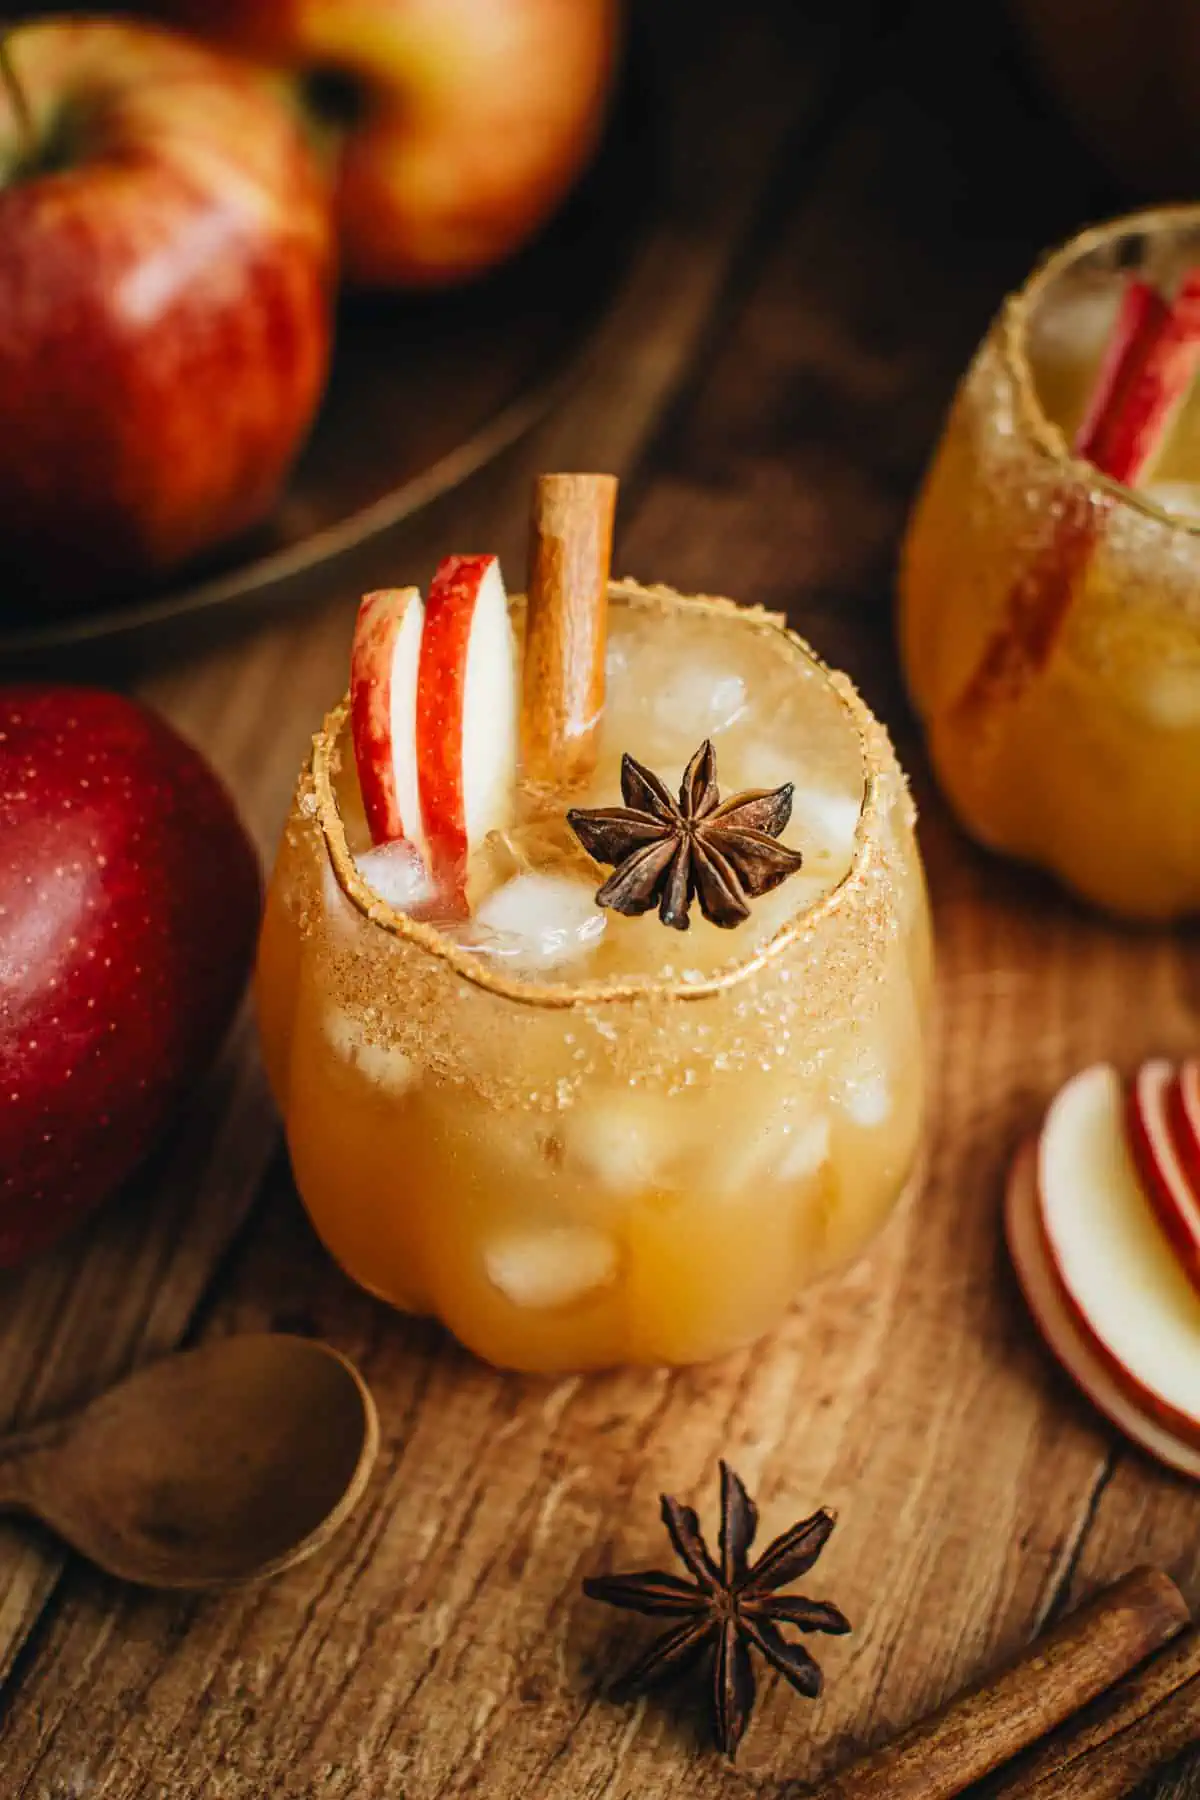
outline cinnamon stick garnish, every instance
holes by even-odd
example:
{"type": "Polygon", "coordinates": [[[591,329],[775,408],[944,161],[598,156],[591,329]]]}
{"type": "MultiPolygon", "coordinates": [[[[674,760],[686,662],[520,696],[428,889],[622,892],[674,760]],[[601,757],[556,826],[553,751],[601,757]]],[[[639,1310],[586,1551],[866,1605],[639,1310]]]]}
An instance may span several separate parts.
{"type": "Polygon", "coordinates": [[[1022,1757],[985,1789],[987,1800],[1119,1800],[1200,1736],[1200,1632],[1193,1629],[1100,1697],[1035,1750],[1022,1757]]]}
{"type": "Polygon", "coordinates": [[[537,478],[532,502],[522,709],[522,744],[525,775],[533,782],[567,788],[584,780],[595,767],[603,703],[608,579],[618,483],[615,477],[598,474],[548,474],[537,478]]]}
{"type": "Polygon", "coordinates": [[[819,1800],[949,1800],[1037,1742],[1181,1632],[1189,1620],[1188,1606],[1174,1583],[1162,1571],[1146,1568],[1134,1571],[1064,1619],[1011,1664],[835,1777],[819,1790],[819,1800]]]}

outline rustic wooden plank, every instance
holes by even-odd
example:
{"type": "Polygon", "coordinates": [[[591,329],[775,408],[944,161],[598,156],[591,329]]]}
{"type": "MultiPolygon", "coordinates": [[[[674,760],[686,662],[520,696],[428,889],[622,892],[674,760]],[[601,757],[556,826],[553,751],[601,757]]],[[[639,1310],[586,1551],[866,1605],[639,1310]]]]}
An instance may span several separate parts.
{"type": "MultiPolygon", "coordinates": [[[[116,1378],[133,1363],[171,1349],[185,1333],[210,1279],[241,1228],[261,1183],[276,1139],[270,1104],[252,1049],[250,1019],[244,1016],[178,1135],[134,1187],[66,1246],[41,1259],[32,1269],[0,1276],[0,1401],[5,1427],[67,1409],[116,1378]]],[[[0,1523],[0,1683],[7,1677],[17,1653],[61,1574],[64,1558],[56,1543],[9,1522],[0,1523]]]]}
{"type": "MultiPolygon", "coordinates": [[[[1130,1055],[1195,1039],[1197,996],[1175,937],[1119,934],[967,848],[929,794],[923,831],[941,948],[941,1009],[929,1185],[861,1266],[799,1307],[768,1346],[710,1369],[547,1382],[502,1377],[472,1362],[429,1326],[396,1320],[342,1282],[311,1239],[284,1178],[211,1321],[213,1331],[299,1325],[333,1339],[361,1362],[383,1403],[385,1442],[369,1502],[328,1556],[259,1593],[194,1603],[127,1593],[83,1571],[70,1583],[11,1704],[0,1756],[0,1784],[38,1796],[69,1780],[96,1799],[370,1795],[717,1796],[738,1789],[673,1701],[621,1712],[599,1697],[598,1672],[643,1635],[581,1600],[578,1578],[609,1555],[626,1564],[662,1558],[655,1495],[666,1486],[711,1513],[717,1455],[728,1455],[761,1497],[765,1534],[820,1501],[837,1506],[842,1523],[811,1587],[840,1601],[859,1629],[823,1651],[830,1690],[814,1710],[769,1679],[738,1768],[755,1788],[814,1774],[889,1733],[1036,1629],[1063,1594],[1082,1548],[1091,1578],[1114,1574],[1145,1551],[1135,1502],[1102,1544],[1089,1529],[1109,1463],[1108,1434],[1054,1382],[1006,1270],[997,1227],[1000,1177],[1009,1148],[1066,1072],[1118,1040],[1130,1055]]],[[[785,605],[892,710],[896,691],[878,631],[854,615],[883,613],[894,532],[948,384],[1001,288],[1066,221],[1071,193],[1044,183],[1025,236],[999,234],[986,205],[971,231],[957,227],[964,192],[997,201],[985,169],[946,159],[942,122],[900,84],[877,94],[839,146],[818,199],[779,213],[768,253],[687,404],[653,447],[622,539],[620,561],[637,572],[785,605]]],[[[1015,121],[965,76],[982,141],[1015,121]]],[[[1190,1579],[1178,1520],[1164,1517],[1158,1550],[1190,1579]]],[[[1171,1486],[1143,1469],[1140,1496],[1171,1486]]]]}
{"type": "MultiPolygon", "coordinates": [[[[778,9],[734,30],[720,7],[686,8],[674,0],[651,20],[651,53],[664,80],[661,123],[667,160],[657,220],[569,407],[523,450],[391,542],[373,545],[325,582],[323,610],[269,620],[255,632],[145,674],[138,689],[207,750],[232,787],[265,854],[272,849],[313,722],[343,686],[350,614],[361,588],[394,577],[397,557],[421,575],[463,533],[520,557],[526,487],[533,470],[554,463],[629,468],[691,363],[761,204],[761,194],[783,146],[820,113],[835,68],[840,26],[815,17],[798,31],[778,9]]],[[[0,1425],[65,1406],[139,1359],[179,1342],[251,1203],[277,1139],[254,1054],[243,1027],[199,1109],[159,1166],[88,1231],[34,1268],[0,1282],[0,1425]]],[[[58,1550],[28,1531],[0,1526],[0,1682],[4,1679],[62,1572],[58,1550]]]]}

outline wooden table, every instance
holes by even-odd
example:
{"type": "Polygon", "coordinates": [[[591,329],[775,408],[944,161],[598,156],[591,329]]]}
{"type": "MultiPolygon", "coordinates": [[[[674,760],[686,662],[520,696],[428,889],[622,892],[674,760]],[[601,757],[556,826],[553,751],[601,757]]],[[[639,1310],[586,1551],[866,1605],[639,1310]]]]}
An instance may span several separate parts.
{"type": "Polygon", "coordinates": [[[802,1304],[771,1342],[714,1368],[551,1381],[506,1377],[476,1364],[429,1325],[393,1317],[341,1279],[301,1218],[246,1026],[179,1136],[133,1193],[55,1257],[0,1284],[0,1407],[14,1423],[86,1395],[133,1362],[189,1338],[265,1327],[320,1332],[359,1360],[380,1398],[385,1442],[368,1501],[328,1554],[262,1590],[213,1600],[132,1593],[72,1562],[23,1524],[0,1534],[0,1793],[8,1800],[328,1800],[343,1796],[715,1797],[813,1775],[893,1731],[1098,1583],[1149,1557],[1200,1598],[1196,1494],[1122,1444],[1056,1373],[1024,1313],[1001,1249],[997,1205],[1008,1151],[1060,1080],[1088,1059],[1195,1047],[1200,984],[1183,938],[1115,931],[966,845],[931,792],[894,672],[888,623],[895,540],[953,382],[998,298],[1042,245],[1112,203],[1054,125],[1038,119],[1001,42],[973,8],[906,21],[848,1],[660,2],[661,97],[670,160],[654,233],[572,399],[522,450],[329,582],[322,602],[185,661],[142,672],[137,688],[213,754],[268,853],[313,721],[343,685],[354,598],[370,580],[424,580],[443,551],[495,546],[519,570],[527,483],[539,467],[608,466],[623,475],[619,569],[786,609],[890,721],[917,782],[940,952],[941,1012],[928,1186],[862,1266],[802,1304]],[[855,1636],[826,1644],[827,1697],[811,1708],[771,1678],[732,1776],[673,1700],[623,1711],[601,1698],[599,1673],[641,1633],[580,1598],[580,1577],[611,1553],[628,1566],[662,1558],[656,1496],[667,1487],[712,1514],[717,1456],[728,1456],[760,1496],[766,1532],[823,1502],[842,1520],[814,1584],[855,1620],[855,1636]]]}

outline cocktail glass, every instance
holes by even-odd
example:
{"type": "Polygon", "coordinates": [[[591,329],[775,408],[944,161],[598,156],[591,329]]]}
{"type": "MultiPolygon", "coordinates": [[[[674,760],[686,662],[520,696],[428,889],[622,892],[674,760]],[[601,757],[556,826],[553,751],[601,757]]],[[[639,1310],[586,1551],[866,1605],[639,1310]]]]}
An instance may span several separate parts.
{"type": "Polygon", "coordinates": [[[1200,398],[1190,392],[1155,461],[1136,490],[1109,479],[1071,451],[1128,278],[1142,274],[1167,294],[1200,262],[1200,207],[1183,207],[1135,215],[1084,233],[1050,256],[1003,307],[960,388],[909,528],[900,581],[900,632],[906,673],[940,784],[963,824],[983,844],[1046,867],[1087,900],[1129,918],[1169,919],[1200,908],[1200,398]]]}
{"type": "Polygon", "coordinates": [[[439,1317],[470,1348],[496,1364],[534,1370],[704,1360],[759,1337],[779,1319],[806,1282],[861,1251],[898,1199],[917,1163],[923,1096],[922,1034],[929,982],[928,920],[910,800],[886,734],[842,676],[828,672],[778,618],[723,602],[614,582],[609,593],[608,695],[599,763],[579,805],[612,803],[623,749],[675,779],[702,736],[714,741],[722,790],[797,782],[790,842],[805,851],[805,869],[758,902],[736,932],[695,919],[686,934],[598,910],[591,899],[603,878],[565,827],[562,802],[527,794],[515,827],[490,841],[476,894],[533,872],[533,892],[560,908],[514,932],[487,928],[488,908],[461,922],[413,917],[373,890],[344,703],[327,717],[301,779],[271,884],[256,981],[263,1043],[300,1193],[321,1237],[351,1277],[398,1308],[439,1317]]]}

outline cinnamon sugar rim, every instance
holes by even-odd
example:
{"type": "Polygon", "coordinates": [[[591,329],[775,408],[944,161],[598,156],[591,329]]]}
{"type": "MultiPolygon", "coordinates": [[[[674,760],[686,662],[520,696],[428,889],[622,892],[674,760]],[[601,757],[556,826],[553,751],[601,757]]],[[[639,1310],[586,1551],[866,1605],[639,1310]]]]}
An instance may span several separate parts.
{"type": "Polygon", "coordinates": [[[1173,529],[1192,535],[1200,533],[1200,522],[1191,522],[1171,513],[1143,493],[1109,477],[1087,460],[1076,456],[1060,427],[1047,416],[1040,402],[1026,347],[1030,316],[1052,283],[1078,262],[1122,238],[1158,232],[1194,230],[1200,237],[1200,204],[1183,204],[1139,210],[1084,230],[1041,258],[1020,288],[1005,299],[998,328],[1001,359],[1015,386],[1018,418],[1040,453],[1067,469],[1081,484],[1101,490],[1131,509],[1173,529]]]}
{"type": "Polygon", "coordinates": [[[381,899],[363,878],[350,851],[332,780],[335,748],[349,714],[348,695],[327,716],[313,739],[310,769],[318,819],[333,872],[341,890],[357,911],[374,925],[427,951],[473,986],[520,1004],[561,1009],[600,1003],[627,1002],[651,996],[692,1001],[710,997],[738,985],[779,958],[802,934],[860,898],[879,853],[878,834],[884,807],[880,779],[891,764],[890,741],[847,677],[829,669],[803,638],[789,628],[782,616],[715,596],[683,596],[664,586],[645,587],[628,580],[610,582],[609,596],[635,608],[664,611],[682,609],[734,617],[756,629],[776,633],[822,675],[839,700],[855,732],[863,759],[864,785],[850,867],[835,888],[793,916],[752,955],[701,978],[634,976],[619,981],[563,983],[521,981],[499,972],[483,958],[445,935],[437,926],[408,916],[381,899]]]}

